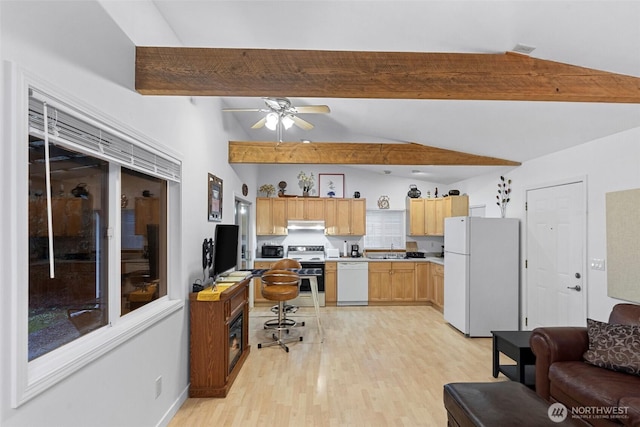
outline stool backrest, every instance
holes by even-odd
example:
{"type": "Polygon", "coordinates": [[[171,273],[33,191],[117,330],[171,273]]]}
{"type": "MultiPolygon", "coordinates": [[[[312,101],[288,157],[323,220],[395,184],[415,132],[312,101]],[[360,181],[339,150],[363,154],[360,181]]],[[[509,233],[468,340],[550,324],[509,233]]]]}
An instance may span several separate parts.
{"type": "Polygon", "coordinates": [[[301,264],[296,260],[287,258],[283,258],[285,259],[280,260],[273,264],[272,269],[278,269],[276,270],[285,269],[299,269],[301,268],[301,264]]]}
{"type": "Polygon", "coordinates": [[[298,286],[299,284],[300,278],[298,274],[294,272],[287,270],[271,269],[264,273],[261,278],[263,286],[278,285],[283,285],[298,286]]]}

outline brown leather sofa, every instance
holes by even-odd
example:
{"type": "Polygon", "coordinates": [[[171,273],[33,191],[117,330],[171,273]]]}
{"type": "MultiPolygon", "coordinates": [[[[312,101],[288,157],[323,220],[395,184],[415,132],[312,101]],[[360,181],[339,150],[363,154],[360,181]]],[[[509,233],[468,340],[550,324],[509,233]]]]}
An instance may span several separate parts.
{"type": "MultiPolygon", "coordinates": [[[[534,330],[530,340],[531,348],[536,357],[536,391],[539,396],[550,402],[561,402],[571,411],[573,407],[582,412],[582,421],[595,426],[610,426],[621,425],[640,426],[640,376],[616,371],[595,366],[584,361],[583,355],[589,348],[589,341],[586,327],[541,327],[534,330]],[[602,411],[618,411],[614,416],[607,415],[602,416],[602,411]],[[584,412],[591,411],[591,415],[584,412]]],[[[640,325],[640,305],[630,304],[618,304],[613,309],[609,318],[609,324],[640,325]]]]}

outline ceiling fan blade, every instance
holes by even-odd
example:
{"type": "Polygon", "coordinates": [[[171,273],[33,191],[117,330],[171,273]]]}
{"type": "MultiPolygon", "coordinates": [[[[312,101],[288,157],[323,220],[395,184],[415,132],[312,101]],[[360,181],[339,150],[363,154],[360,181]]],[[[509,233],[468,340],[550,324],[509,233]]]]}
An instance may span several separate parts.
{"type": "Polygon", "coordinates": [[[221,110],[224,112],[258,112],[262,111],[261,109],[253,108],[225,108],[221,110]]]}
{"type": "Polygon", "coordinates": [[[305,130],[310,130],[314,128],[314,126],[310,123],[296,116],[290,116],[292,120],[293,120],[295,125],[305,130]]]}
{"type": "Polygon", "coordinates": [[[261,119],[252,126],[251,129],[258,129],[264,126],[266,122],[266,117],[265,117],[261,119]]]}
{"type": "Polygon", "coordinates": [[[326,105],[312,105],[308,106],[299,106],[295,107],[295,110],[299,113],[330,113],[330,108],[326,105]]]}

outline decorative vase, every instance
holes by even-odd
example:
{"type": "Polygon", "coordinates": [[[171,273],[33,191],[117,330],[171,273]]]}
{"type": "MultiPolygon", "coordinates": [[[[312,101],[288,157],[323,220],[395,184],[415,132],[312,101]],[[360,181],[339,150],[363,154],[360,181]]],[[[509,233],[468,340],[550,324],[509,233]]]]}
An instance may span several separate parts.
{"type": "Polygon", "coordinates": [[[309,192],[307,191],[303,191],[303,197],[309,197],[309,192]]]}
{"type": "Polygon", "coordinates": [[[411,186],[410,184],[410,189],[407,195],[411,198],[418,198],[421,196],[421,192],[418,188],[417,190],[417,186],[412,184],[411,186]]]}

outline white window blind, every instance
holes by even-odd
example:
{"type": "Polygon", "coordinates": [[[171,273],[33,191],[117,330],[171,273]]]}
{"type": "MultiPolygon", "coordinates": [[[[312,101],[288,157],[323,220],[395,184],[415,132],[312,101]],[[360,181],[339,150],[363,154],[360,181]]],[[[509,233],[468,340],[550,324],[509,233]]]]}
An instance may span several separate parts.
{"type": "Polygon", "coordinates": [[[39,135],[44,137],[44,128],[43,105],[47,102],[48,114],[49,140],[54,143],[61,143],[80,150],[86,153],[159,178],[180,182],[181,176],[181,162],[155,150],[148,145],[107,125],[85,115],[81,112],[32,89],[29,98],[29,132],[33,135],[39,135]]]}
{"type": "Polygon", "coordinates": [[[386,249],[395,248],[404,249],[406,242],[405,217],[405,211],[399,210],[368,210],[366,214],[367,229],[364,239],[364,246],[368,249],[386,249]]]}

